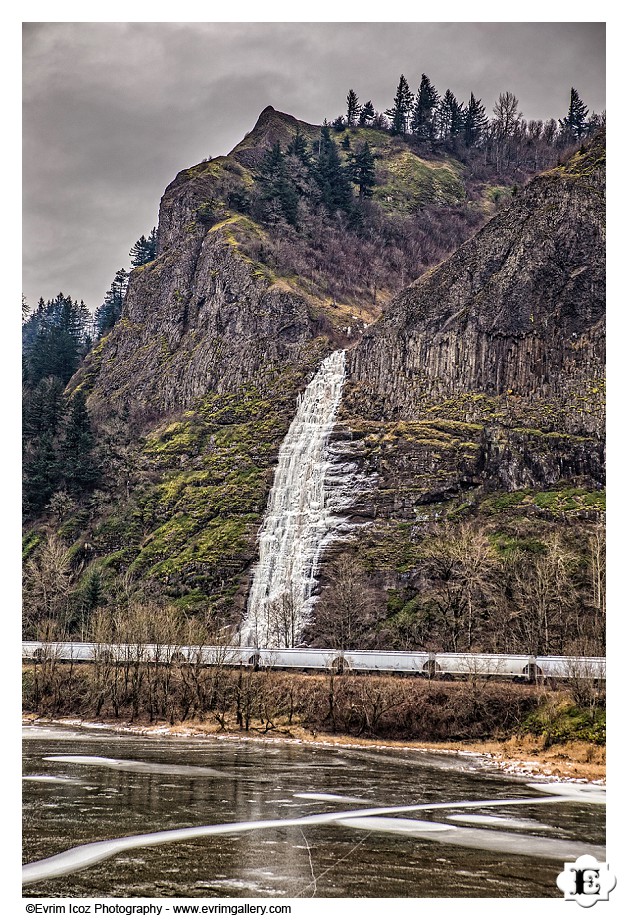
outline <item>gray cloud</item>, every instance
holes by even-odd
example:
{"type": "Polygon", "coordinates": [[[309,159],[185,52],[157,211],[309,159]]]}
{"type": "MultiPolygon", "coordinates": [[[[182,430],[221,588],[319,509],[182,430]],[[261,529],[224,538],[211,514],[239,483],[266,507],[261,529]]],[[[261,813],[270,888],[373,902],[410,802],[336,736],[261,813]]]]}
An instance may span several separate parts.
{"type": "Polygon", "coordinates": [[[347,89],[354,88],[363,102],[370,97],[378,110],[389,107],[400,73],[404,73],[415,90],[422,72],[427,72],[441,93],[448,87],[462,100],[472,91],[490,108],[499,91],[514,91],[526,118],[562,117],[567,111],[570,87],[575,85],[591,110],[604,109],[604,24],[598,23],[26,23],[24,30],[24,289],[30,304],[63,291],[98,306],[117,268],[127,264],[130,245],[156,223],[160,195],[177,172],[209,155],[225,154],[251,129],[260,111],[268,104],[314,124],[342,112],[347,89]]]}

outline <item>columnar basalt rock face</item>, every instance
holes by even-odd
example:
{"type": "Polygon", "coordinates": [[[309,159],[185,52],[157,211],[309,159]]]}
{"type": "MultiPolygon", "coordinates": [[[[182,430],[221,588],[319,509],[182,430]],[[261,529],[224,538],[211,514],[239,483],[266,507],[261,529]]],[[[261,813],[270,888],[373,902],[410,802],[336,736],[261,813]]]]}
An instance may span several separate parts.
{"type": "MultiPolygon", "coordinates": [[[[393,300],[382,319],[368,330],[348,357],[349,378],[342,416],[355,435],[354,451],[364,452],[363,419],[392,424],[401,420],[415,422],[414,477],[421,469],[425,475],[424,501],[434,500],[434,457],[442,498],[471,485],[512,489],[571,480],[598,487],[604,478],[604,183],[604,147],[600,138],[587,151],[577,154],[569,163],[535,179],[499,215],[440,266],[427,273],[393,300]],[[447,419],[468,428],[464,439],[443,436],[447,419]],[[427,452],[419,450],[430,424],[441,432],[427,452]]],[[[410,441],[401,435],[394,457],[378,461],[382,483],[390,478],[388,470],[406,464],[410,441]]],[[[399,468],[398,482],[407,479],[399,468]]]]}

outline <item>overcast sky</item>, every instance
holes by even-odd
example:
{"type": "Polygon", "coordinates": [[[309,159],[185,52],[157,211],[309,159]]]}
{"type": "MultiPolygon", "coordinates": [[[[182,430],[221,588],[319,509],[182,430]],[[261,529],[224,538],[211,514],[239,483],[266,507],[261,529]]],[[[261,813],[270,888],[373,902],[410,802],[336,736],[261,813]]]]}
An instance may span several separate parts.
{"type": "Polygon", "coordinates": [[[62,291],[97,308],[118,268],[129,265],[128,251],[138,237],[156,225],[160,196],[178,171],[209,157],[227,153],[252,127],[266,104],[315,124],[344,112],[346,92],[353,87],[362,102],[370,98],[379,111],[389,107],[402,72],[415,92],[424,71],[442,94],[447,87],[462,101],[473,91],[490,111],[499,91],[515,92],[525,118],[564,117],[568,107],[570,86],[575,86],[591,110],[604,110],[604,25],[592,23],[26,23],[24,29],[24,291],[31,306],[62,291]]]}

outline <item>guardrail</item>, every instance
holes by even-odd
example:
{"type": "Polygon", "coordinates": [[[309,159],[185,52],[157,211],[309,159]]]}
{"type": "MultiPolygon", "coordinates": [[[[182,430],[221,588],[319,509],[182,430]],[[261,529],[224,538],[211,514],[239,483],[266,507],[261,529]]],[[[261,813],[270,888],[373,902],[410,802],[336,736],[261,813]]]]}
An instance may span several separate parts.
{"type": "Polygon", "coordinates": [[[23,642],[21,647],[23,660],[42,661],[48,658],[64,662],[134,662],[139,661],[168,663],[175,662],[188,662],[207,666],[218,665],[276,669],[378,673],[420,674],[428,676],[472,676],[526,678],[530,680],[547,677],[559,679],[579,678],[606,679],[606,659],[601,657],[578,657],[411,652],[317,649],[304,648],[264,649],[251,647],[185,646],[162,644],[106,644],[75,642],[23,642]]]}

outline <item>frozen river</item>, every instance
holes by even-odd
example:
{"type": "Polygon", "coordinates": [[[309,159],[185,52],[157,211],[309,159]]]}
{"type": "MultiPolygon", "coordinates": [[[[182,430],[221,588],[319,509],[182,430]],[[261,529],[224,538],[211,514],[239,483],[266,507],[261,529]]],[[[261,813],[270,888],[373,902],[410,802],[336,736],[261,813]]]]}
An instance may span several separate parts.
{"type": "Polygon", "coordinates": [[[587,852],[604,860],[604,793],[599,787],[544,784],[493,774],[476,758],[427,754],[395,749],[347,748],[242,739],[185,739],[43,725],[24,728],[24,895],[50,897],[563,897],[554,880],[564,864],[587,852]]]}

